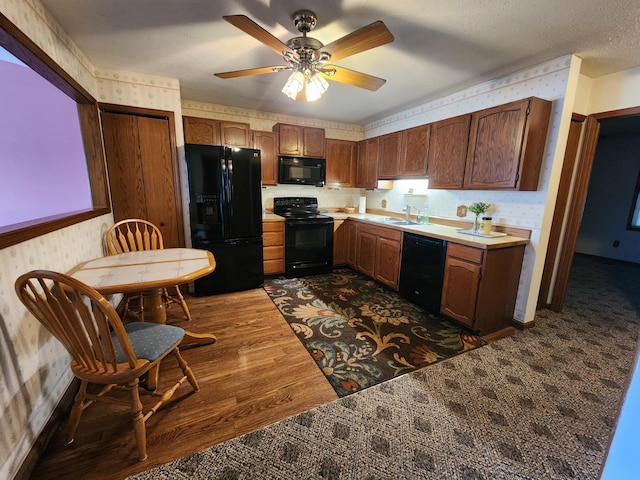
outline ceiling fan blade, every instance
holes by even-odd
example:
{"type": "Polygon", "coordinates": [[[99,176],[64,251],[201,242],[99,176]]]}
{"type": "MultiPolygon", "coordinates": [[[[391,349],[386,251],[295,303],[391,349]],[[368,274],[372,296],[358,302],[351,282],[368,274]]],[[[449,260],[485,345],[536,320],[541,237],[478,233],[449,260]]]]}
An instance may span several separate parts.
{"type": "Polygon", "coordinates": [[[223,16],[223,19],[256,39],[270,48],[281,56],[283,51],[288,51],[293,54],[296,53],[285,44],[245,15],[230,15],[228,16],[223,16]]]}
{"type": "Polygon", "coordinates": [[[270,73],[274,73],[282,70],[286,70],[290,68],[285,66],[272,66],[268,67],[264,67],[234,71],[217,73],[213,74],[216,76],[224,79],[241,77],[243,76],[258,75],[270,73]]]}
{"type": "Polygon", "coordinates": [[[324,68],[328,70],[331,69],[335,70],[335,74],[329,76],[329,75],[324,74],[325,78],[342,83],[370,90],[375,91],[385,84],[387,80],[341,67],[331,65],[324,68]]]}
{"type": "Polygon", "coordinates": [[[377,21],[369,25],[361,28],[325,46],[321,50],[330,53],[332,63],[352,55],[392,42],[394,37],[382,21],[377,21]]]}

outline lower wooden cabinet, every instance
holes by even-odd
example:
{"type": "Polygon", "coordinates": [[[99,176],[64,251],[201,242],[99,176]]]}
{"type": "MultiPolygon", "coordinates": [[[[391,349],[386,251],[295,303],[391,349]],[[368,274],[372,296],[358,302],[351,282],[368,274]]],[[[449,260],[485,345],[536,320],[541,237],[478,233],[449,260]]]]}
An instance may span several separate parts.
{"type": "Polygon", "coordinates": [[[349,242],[348,222],[343,220],[334,220],[333,252],[333,265],[336,266],[348,264],[349,242]]]}
{"type": "Polygon", "coordinates": [[[447,249],[441,307],[441,313],[462,323],[484,335],[498,331],[511,325],[515,304],[525,247],[524,245],[495,249],[481,249],[449,242],[447,249]]]}
{"type": "Polygon", "coordinates": [[[346,235],[348,244],[347,251],[347,265],[353,268],[356,268],[357,258],[357,240],[358,222],[347,220],[343,225],[346,229],[346,235]]]}
{"type": "Polygon", "coordinates": [[[283,221],[275,221],[273,222],[263,222],[263,266],[265,275],[279,274],[284,273],[285,269],[284,254],[284,227],[285,225],[283,221]]]}
{"type": "Polygon", "coordinates": [[[357,226],[356,239],[356,263],[355,268],[364,274],[396,290],[398,288],[402,249],[402,232],[397,230],[365,224],[361,224],[357,226]]]}

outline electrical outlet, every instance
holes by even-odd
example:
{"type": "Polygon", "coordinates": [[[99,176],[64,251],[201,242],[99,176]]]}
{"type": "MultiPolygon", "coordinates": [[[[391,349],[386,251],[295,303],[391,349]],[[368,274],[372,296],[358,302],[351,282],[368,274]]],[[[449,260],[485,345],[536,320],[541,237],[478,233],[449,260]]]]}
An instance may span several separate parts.
{"type": "Polygon", "coordinates": [[[467,214],[467,208],[465,205],[461,205],[457,207],[457,216],[460,217],[465,217],[467,214]]]}
{"type": "Polygon", "coordinates": [[[387,203],[386,199],[383,199],[381,202],[381,206],[382,208],[386,208],[387,207],[387,203]]]}
{"type": "Polygon", "coordinates": [[[613,247],[615,248],[619,247],[620,243],[620,241],[619,240],[615,240],[613,243],[613,247]]]}

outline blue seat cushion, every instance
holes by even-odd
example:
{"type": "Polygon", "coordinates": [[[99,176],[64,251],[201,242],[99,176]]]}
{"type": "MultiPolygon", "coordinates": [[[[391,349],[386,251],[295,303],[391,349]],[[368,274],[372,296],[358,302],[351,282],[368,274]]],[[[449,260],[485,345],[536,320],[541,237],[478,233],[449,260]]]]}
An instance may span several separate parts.
{"type": "MultiPolygon", "coordinates": [[[[140,359],[146,359],[153,362],[170,350],[184,337],[184,329],[169,325],[140,322],[131,322],[124,326],[135,354],[140,359]]],[[[125,362],[126,359],[117,338],[112,334],[118,362],[125,362]]]]}

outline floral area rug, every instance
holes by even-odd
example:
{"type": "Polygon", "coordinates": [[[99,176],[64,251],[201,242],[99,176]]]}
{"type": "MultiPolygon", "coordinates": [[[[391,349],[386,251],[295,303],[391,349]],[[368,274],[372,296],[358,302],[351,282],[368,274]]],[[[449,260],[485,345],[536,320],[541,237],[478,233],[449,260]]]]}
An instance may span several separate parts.
{"type": "Polygon", "coordinates": [[[485,344],[483,340],[442,317],[425,311],[384,286],[347,268],[336,270],[331,274],[289,279],[283,278],[267,278],[263,287],[316,362],[340,397],[347,395],[485,344]]]}

